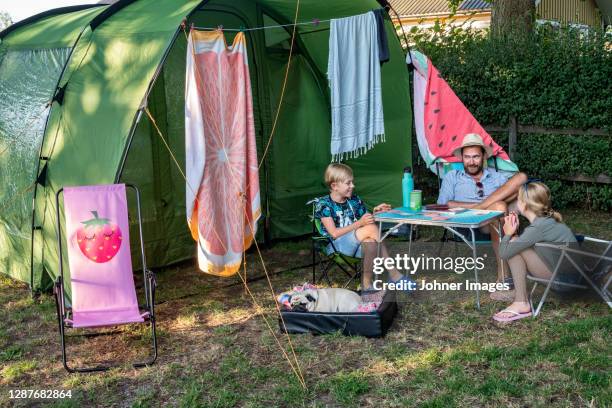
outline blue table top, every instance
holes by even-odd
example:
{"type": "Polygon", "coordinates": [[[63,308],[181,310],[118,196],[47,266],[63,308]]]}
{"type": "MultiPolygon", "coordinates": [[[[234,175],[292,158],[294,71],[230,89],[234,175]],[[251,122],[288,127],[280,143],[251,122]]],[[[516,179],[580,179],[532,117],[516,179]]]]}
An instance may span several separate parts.
{"type": "Polygon", "coordinates": [[[457,213],[448,210],[444,211],[439,211],[427,210],[415,211],[405,207],[399,207],[390,211],[378,213],[374,215],[376,221],[399,223],[438,225],[450,225],[470,227],[482,225],[503,215],[502,211],[476,210],[467,209],[457,213]]]}

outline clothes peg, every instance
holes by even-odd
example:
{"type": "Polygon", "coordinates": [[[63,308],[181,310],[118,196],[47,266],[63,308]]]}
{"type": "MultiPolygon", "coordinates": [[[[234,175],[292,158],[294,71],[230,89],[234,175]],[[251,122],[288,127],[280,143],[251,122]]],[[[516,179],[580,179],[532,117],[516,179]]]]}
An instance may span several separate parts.
{"type": "Polygon", "coordinates": [[[312,24],[315,26],[319,26],[320,22],[320,19],[316,18],[315,17],[312,21],[312,24]]]}

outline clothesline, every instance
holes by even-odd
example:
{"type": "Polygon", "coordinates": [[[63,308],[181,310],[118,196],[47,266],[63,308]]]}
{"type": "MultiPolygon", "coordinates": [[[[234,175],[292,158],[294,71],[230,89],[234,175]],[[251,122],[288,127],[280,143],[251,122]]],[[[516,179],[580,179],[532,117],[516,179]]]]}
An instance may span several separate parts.
{"type": "Polygon", "coordinates": [[[288,27],[304,25],[312,25],[317,26],[321,23],[326,22],[330,22],[331,19],[324,20],[314,19],[312,21],[306,22],[293,23],[278,25],[263,26],[250,28],[241,28],[237,29],[233,28],[224,28],[222,25],[217,27],[192,27],[199,30],[215,30],[220,29],[224,31],[251,31],[267,29],[288,27]]]}
{"type": "Polygon", "coordinates": [[[217,27],[197,27],[195,26],[191,28],[202,30],[215,30],[220,29],[223,31],[251,31],[267,29],[280,28],[297,26],[306,25],[312,25],[317,26],[321,23],[329,22],[333,19],[327,19],[321,20],[316,18],[312,20],[307,22],[290,23],[286,24],[264,26],[249,28],[225,28],[221,25],[217,27]]]}

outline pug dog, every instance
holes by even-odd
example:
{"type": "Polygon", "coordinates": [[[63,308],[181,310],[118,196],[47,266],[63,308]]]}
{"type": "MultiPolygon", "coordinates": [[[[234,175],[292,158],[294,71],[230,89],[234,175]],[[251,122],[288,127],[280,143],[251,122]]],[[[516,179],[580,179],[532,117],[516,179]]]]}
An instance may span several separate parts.
{"type": "Polygon", "coordinates": [[[361,297],[356,293],[347,289],[335,288],[324,288],[322,289],[308,289],[293,295],[291,299],[292,308],[295,310],[300,310],[312,312],[355,312],[361,303],[361,297]]]}

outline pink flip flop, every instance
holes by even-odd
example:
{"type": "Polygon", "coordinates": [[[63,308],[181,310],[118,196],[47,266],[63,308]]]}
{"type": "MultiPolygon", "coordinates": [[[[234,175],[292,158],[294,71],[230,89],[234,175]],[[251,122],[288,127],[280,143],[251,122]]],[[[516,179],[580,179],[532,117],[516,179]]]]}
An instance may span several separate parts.
{"type": "Polygon", "coordinates": [[[525,318],[532,316],[532,311],[521,313],[511,310],[505,309],[493,315],[493,320],[500,322],[509,322],[525,318]],[[500,317],[497,315],[501,313],[508,313],[514,315],[510,317],[500,317]]]}

